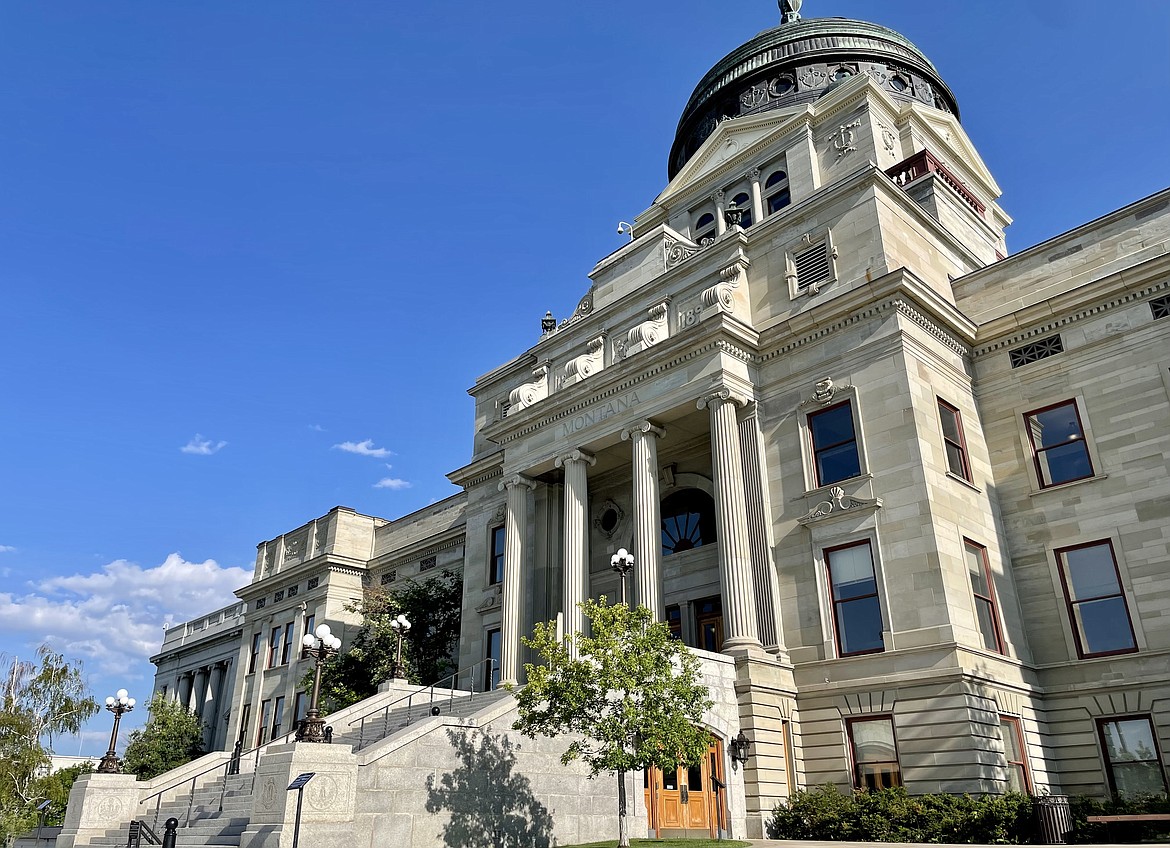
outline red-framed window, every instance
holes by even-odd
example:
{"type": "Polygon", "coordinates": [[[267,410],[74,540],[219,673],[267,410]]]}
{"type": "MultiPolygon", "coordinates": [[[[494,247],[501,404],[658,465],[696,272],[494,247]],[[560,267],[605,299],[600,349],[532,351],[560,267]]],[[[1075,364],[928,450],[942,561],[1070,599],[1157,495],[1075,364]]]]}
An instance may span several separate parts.
{"type": "Polygon", "coordinates": [[[264,745],[268,740],[269,726],[272,716],[272,703],[271,699],[266,699],[261,702],[260,720],[257,733],[256,746],[264,745]]]}
{"type": "Polygon", "coordinates": [[[278,625],[271,630],[267,663],[267,668],[273,668],[277,666],[278,662],[280,646],[280,639],[282,627],[278,625]]]}
{"type": "Polygon", "coordinates": [[[948,471],[968,482],[972,481],[970,465],[960,411],[955,407],[940,398],[936,398],[937,402],[946,455],[948,471]]]}
{"type": "Polygon", "coordinates": [[[982,639],[984,648],[1001,654],[1005,652],[993,581],[985,546],[964,538],[964,551],[974,602],[977,623],[982,639]]]}
{"type": "Polygon", "coordinates": [[[893,717],[888,715],[846,719],[846,727],[849,740],[854,784],[855,788],[874,790],[902,786],[902,780],[898,755],[893,717]]]}
{"type": "Polygon", "coordinates": [[[308,613],[303,617],[302,638],[302,645],[300,655],[300,659],[304,660],[307,656],[306,651],[307,649],[303,647],[303,637],[309,635],[314,635],[315,627],[315,613],[308,613]]]}
{"type": "Polygon", "coordinates": [[[817,485],[822,486],[857,476],[862,473],[851,400],[847,400],[828,408],[808,415],[808,424],[812,445],[813,461],[817,485]]]}
{"type": "Polygon", "coordinates": [[[1004,745],[1007,774],[1007,787],[1009,791],[1032,795],[1031,777],[1027,762],[1026,743],[1020,718],[1000,715],[1001,737],[1004,745]]]}
{"type": "Polygon", "coordinates": [[[256,671],[261,650],[262,634],[258,632],[253,635],[251,653],[248,668],[248,673],[250,674],[256,671]]]}
{"type": "Polygon", "coordinates": [[[270,739],[275,740],[279,738],[283,732],[283,724],[285,708],[285,696],[276,696],[275,701],[270,739]]]}
{"type": "Polygon", "coordinates": [[[284,628],[284,637],[281,658],[281,665],[287,664],[290,660],[292,656],[293,643],[295,627],[295,622],[288,622],[284,628]]]}
{"type": "Polygon", "coordinates": [[[490,538],[489,585],[495,585],[503,582],[504,576],[504,567],[506,540],[505,526],[501,525],[491,528],[490,538]]]}
{"type": "Polygon", "coordinates": [[[1035,467],[1041,487],[1049,487],[1094,476],[1094,471],[1079,410],[1074,399],[1025,413],[1024,418],[1033,453],[1035,467]]]}
{"type": "Polygon", "coordinates": [[[836,646],[839,656],[845,656],[879,652],[884,650],[882,617],[870,541],[864,541],[824,550],[832,605],[836,646]]]}
{"type": "Polygon", "coordinates": [[[1132,715],[1097,719],[1097,725],[1111,793],[1122,798],[1167,794],[1168,789],[1154,725],[1149,715],[1132,715]]]}
{"type": "Polygon", "coordinates": [[[1104,540],[1055,550],[1068,613],[1079,657],[1085,658],[1133,652],[1137,650],[1136,640],[1111,540],[1104,540]]]}

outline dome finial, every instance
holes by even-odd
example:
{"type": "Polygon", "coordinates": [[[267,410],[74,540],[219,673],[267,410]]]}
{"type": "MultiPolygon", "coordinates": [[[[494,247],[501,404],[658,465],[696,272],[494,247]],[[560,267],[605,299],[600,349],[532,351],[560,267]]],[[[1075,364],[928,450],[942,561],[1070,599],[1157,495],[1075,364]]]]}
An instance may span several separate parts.
{"type": "Polygon", "coordinates": [[[804,0],[779,0],[779,5],[782,16],[781,24],[784,24],[796,21],[801,19],[800,9],[804,0]]]}

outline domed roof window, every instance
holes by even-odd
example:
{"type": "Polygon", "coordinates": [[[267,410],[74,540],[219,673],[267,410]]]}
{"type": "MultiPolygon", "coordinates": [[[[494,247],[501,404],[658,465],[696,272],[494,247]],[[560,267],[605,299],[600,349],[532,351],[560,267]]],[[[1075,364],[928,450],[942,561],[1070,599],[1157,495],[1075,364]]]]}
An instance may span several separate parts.
{"type": "Polygon", "coordinates": [[[873,23],[843,18],[801,18],[789,2],[781,26],[765,30],[720,60],[700,81],[681,115],[667,170],[672,180],[723,119],[813,103],[834,85],[860,73],[878,79],[888,79],[884,89],[897,100],[914,102],[959,115],[957,102],[934,65],[911,41],[895,31],[873,23]]]}

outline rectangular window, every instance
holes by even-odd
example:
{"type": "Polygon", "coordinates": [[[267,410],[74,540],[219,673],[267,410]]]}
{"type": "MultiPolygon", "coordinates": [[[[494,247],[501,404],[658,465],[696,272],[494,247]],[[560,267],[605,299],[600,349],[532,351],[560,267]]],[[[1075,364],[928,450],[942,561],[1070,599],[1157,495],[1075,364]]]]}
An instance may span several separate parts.
{"type": "MultiPolygon", "coordinates": [[[[315,630],[315,613],[311,613],[304,616],[304,621],[302,631],[302,641],[305,635],[313,635],[315,630]]],[[[306,658],[305,650],[302,645],[301,654],[301,660],[306,658]]]]}
{"type": "Polygon", "coordinates": [[[1094,472],[1077,404],[1072,400],[1024,414],[1040,485],[1046,487],[1092,477],[1094,472]]]}
{"type": "Polygon", "coordinates": [[[1120,577],[1111,541],[1106,540],[1057,550],[1056,554],[1071,624],[1076,638],[1078,654],[1081,658],[1137,651],[1137,647],[1126,600],[1121,587],[1120,577]]]}
{"type": "Polygon", "coordinates": [[[1000,726],[1001,736],[1004,746],[1007,771],[1007,787],[1009,791],[1025,794],[1031,794],[1030,774],[1027,764],[1026,745],[1020,720],[1014,717],[1000,716],[1000,726]]]}
{"type": "Polygon", "coordinates": [[[1056,335],[1009,350],[1009,360],[1012,368],[1017,368],[1064,352],[1061,335],[1056,335]]]}
{"type": "Polygon", "coordinates": [[[724,635],[724,621],[722,609],[721,596],[717,596],[694,602],[696,631],[698,635],[698,648],[714,653],[721,652],[724,635]]]}
{"type": "Polygon", "coordinates": [[[838,655],[845,656],[883,651],[882,619],[870,541],[858,543],[825,551],[829,580],[838,655]]]}
{"type": "Polygon", "coordinates": [[[261,712],[256,743],[257,747],[264,744],[268,741],[269,724],[271,720],[272,712],[272,701],[269,699],[262,701],[261,708],[261,712]]]}
{"type": "Polygon", "coordinates": [[[808,420],[812,443],[817,485],[821,486],[857,476],[861,473],[860,460],[855,430],[851,401],[847,401],[809,415],[808,420]]]}
{"type": "Polygon", "coordinates": [[[504,578],[505,526],[497,526],[492,529],[490,534],[491,552],[489,571],[489,584],[494,585],[502,583],[504,578]]]}
{"type": "Polygon", "coordinates": [[[256,633],[253,637],[251,654],[248,669],[249,674],[255,672],[258,664],[261,647],[262,634],[256,633]]]}
{"type": "Polygon", "coordinates": [[[238,739],[243,749],[248,743],[248,736],[250,721],[250,717],[252,706],[249,702],[243,706],[241,714],[240,723],[238,734],[238,739]]]}
{"type": "Polygon", "coordinates": [[[789,796],[798,791],[795,759],[793,734],[791,721],[782,719],[782,737],[787,783],[787,792],[789,796]]]}
{"type": "Polygon", "coordinates": [[[281,657],[281,665],[289,664],[292,654],[293,642],[295,626],[295,622],[290,622],[285,625],[284,632],[284,638],[281,657]]]}
{"type": "Polygon", "coordinates": [[[971,483],[972,479],[960,412],[957,408],[938,398],[937,401],[947,460],[948,470],[953,474],[971,483]]]}
{"type": "Polygon", "coordinates": [[[993,583],[985,547],[964,538],[964,550],[974,601],[976,618],[983,642],[983,647],[990,651],[1004,653],[993,583]]]}
{"type": "Polygon", "coordinates": [[[894,787],[902,785],[892,716],[847,719],[847,725],[854,768],[854,788],[874,790],[894,787]]]}
{"type": "Polygon", "coordinates": [[[278,665],[277,661],[279,656],[281,629],[282,630],[281,626],[277,626],[272,629],[270,636],[267,664],[267,668],[273,668],[278,665]]]}
{"type": "Polygon", "coordinates": [[[670,630],[672,638],[682,641],[682,625],[681,610],[679,605],[671,605],[665,609],[666,617],[666,621],[670,630]]]}
{"type": "Polygon", "coordinates": [[[498,627],[485,631],[485,659],[494,662],[485,663],[484,682],[485,691],[494,691],[500,679],[501,641],[501,631],[498,627]]]}
{"type": "Polygon", "coordinates": [[[294,727],[298,727],[301,721],[306,717],[307,713],[308,698],[305,692],[298,691],[295,695],[294,702],[294,727]]]}
{"type": "Polygon", "coordinates": [[[283,728],[283,724],[285,696],[278,696],[275,700],[272,724],[271,739],[276,741],[281,736],[283,728]]]}
{"type": "Polygon", "coordinates": [[[1111,793],[1122,798],[1167,794],[1167,785],[1152,721],[1146,716],[1129,716],[1097,720],[1111,793]]]}
{"type": "Polygon", "coordinates": [[[1170,296],[1165,296],[1150,301],[1150,305],[1153,319],[1156,320],[1170,317],[1170,296]]]}

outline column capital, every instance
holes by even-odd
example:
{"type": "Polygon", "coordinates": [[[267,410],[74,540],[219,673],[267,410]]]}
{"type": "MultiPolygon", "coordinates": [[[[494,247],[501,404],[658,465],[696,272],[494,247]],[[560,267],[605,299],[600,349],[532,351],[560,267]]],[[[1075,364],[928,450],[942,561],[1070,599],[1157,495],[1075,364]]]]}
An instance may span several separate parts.
{"type": "Polygon", "coordinates": [[[504,478],[498,485],[498,491],[504,491],[520,487],[526,488],[533,491],[536,487],[536,481],[521,474],[513,474],[504,478]]]}
{"type": "Polygon", "coordinates": [[[626,428],[621,431],[621,437],[623,441],[632,439],[636,434],[651,435],[661,438],[665,436],[666,430],[663,426],[659,425],[648,419],[626,428]]]}
{"type": "Polygon", "coordinates": [[[591,466],[596,463],[596,457],[591,453],[581,448],[577,448],[556,458],[555,463],[556,467],[560,468],[570,463],[579,462],[586,463],[591,466]]]}
{"type": "Polygon", "coordinates": [[[702,409],[712,407],[718,403],[730,402],[740,407],[746,406],[751,402],[751,398],[732,388],[724,386],[699,398],[697,402],[697,409],[702,409]]]}

